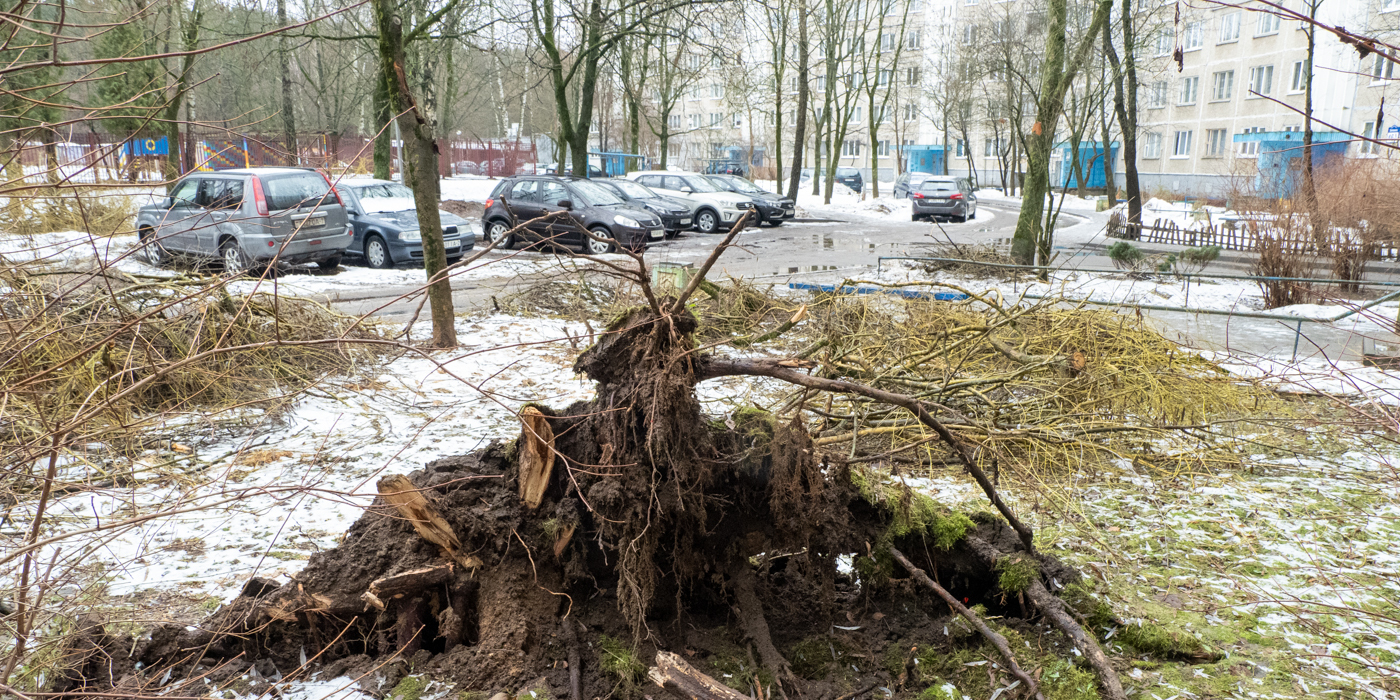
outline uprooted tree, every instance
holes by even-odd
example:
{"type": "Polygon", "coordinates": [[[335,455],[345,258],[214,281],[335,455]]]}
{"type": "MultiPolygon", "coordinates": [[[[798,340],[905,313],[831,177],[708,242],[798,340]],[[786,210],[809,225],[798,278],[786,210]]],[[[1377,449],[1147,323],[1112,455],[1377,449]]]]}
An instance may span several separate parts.
{"type": "Polygon", "coordinates": [[[235,601],[197,627],[165,626],[136,641],[89,619],[70,640],[72,667],[54,689],[64,693],[141,689],[174,678],[218,682],[250,674],[285,677],[317,664],[324,674],[348,674],[382,690],[411,668],[477,691],[540,689],[575,698],[640,694],[647,670],[637,655],[656,653],[650,679],[680,697],[748,697],[725,686],[792,697],[852,697],[881,685],[912,690],[930,681],[927,661],[980,636],[991,646],[989,671],[1012,696],[1040,696],[1040,670],[1016,662],[1019,651],[978,612],[993,611],[1029,631],[1033,615],[1044,619],[1062,658],[1081,658],[1094,671],[1103,697],[1125,697],[1110,661],[1054,590],[1076,581],[1078,574],[1033,548],[1032,532],[1001,499],[968,445],[934,417],[939,409],[905,395],[809,373],[809,360],[727,359],[699,352],[696,319],[686,305],[719,251],[676,296],[657,296],[638,273],[648,303],[619,316],[577,360],[575,369],[597,383],[595,398],[557,410],[539,404],[522,408],[520,438],[379,481],[379,499],[347,532],[340,547],[313,556],[304,571],[284,585],[253,578],[235,601]],[[971,518],[818,448],[801,421],[751,409],[717,421],[703,416],[695,387],[706,380],[739,376],[767,377],[803,387],[813,397],[834,391],[900,407],[938,436],[983,489],[998,513],[971,518]],[[888,647],[879,660],[859,651],[872,645],[888,647]],[[897,642],[912,636],[927,640],[914,648],[897,642]]]}

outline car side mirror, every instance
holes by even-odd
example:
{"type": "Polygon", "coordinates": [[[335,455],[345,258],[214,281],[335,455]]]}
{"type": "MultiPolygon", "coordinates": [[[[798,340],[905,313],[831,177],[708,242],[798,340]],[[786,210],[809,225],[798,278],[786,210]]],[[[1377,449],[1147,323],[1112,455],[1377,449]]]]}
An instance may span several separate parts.
{"type": "Polygon", "coordinates": [[[175,199],[172,197],[165,197],[161,202],[160,207],[167,209],[172,209],[175,205],[175,199]]]}
{"type": "Polygon", "coordinates": [[[693,189],[691,187],[687,186],[682,186],[680,190],[678,190],[684,193],[693,193],[693,189]]]}
{"type": "Polygon", "coordinates": [[[558,206],[565,210],[572,210],[573,204],[571,200],[564,199],[566,200],[559,200],[557,203],[558,206]]]}

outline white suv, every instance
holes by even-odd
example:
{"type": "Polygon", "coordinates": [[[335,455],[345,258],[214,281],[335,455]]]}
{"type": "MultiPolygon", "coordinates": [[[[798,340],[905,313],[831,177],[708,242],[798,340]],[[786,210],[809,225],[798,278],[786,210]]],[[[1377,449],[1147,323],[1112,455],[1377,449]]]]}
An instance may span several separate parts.
{"type": "Polygon", "coordinates": [[[745,195],[720,190],[706,178],[695,173],[666,171],[640,171],[627,174],[627,178],[638,182],[664,195],[679,198],[691,202],[694,206],[695,229],[703,233],[713,233],[730,228],[743,212],[754,208],[755,204],[752,198],[745,195]]]}

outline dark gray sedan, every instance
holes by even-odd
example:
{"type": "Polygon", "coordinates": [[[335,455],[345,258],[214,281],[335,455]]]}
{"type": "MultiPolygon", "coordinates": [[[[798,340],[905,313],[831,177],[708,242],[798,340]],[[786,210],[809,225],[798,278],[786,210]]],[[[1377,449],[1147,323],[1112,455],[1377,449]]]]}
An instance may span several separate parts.
{"type": "Polygon", "coordinates": [[[925,179],[911,195],[912,220],[931,219],[936,216],[947,217],[963,222],[976,217],[977,198],[972,189],[970,179],[940,176],[925,179]]]}
{"type": "MultiPolygon", "coordinates": [[[[422,239],[412,191],[402,184],[381,180],[352,180],[341,182],[337,187],[344,200],[354,232],[352,242],[345,254],[362,258],[370,268],[386,268],[405,263],[423,263],[422,239]]],[[[439,210],[448,263],[454,262],[474,246],[479,225],[450,213],[439,210]]]]}

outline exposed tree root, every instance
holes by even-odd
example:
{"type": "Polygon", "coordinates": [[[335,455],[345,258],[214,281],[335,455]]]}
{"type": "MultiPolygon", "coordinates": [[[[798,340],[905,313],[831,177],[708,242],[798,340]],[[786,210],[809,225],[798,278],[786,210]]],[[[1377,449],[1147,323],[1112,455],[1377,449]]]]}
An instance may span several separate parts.
{"type": "Polygon", "coordinates": [[[995,647],[1002,656],[1008,668],[1024,685],[1028,693],[1040,700],[1044,700],[1036,682],[1031,676],[1022,670],[1003,636],[988,627],[984,621],[959,601],[940,585],[932,579],[921,569],[916,566],[901,552],[897,548],[891,547],[890,553],[911,575],[923,585],[933,591],[941,598],[957,613],[963,617],[985,638],[995,647]]]}

